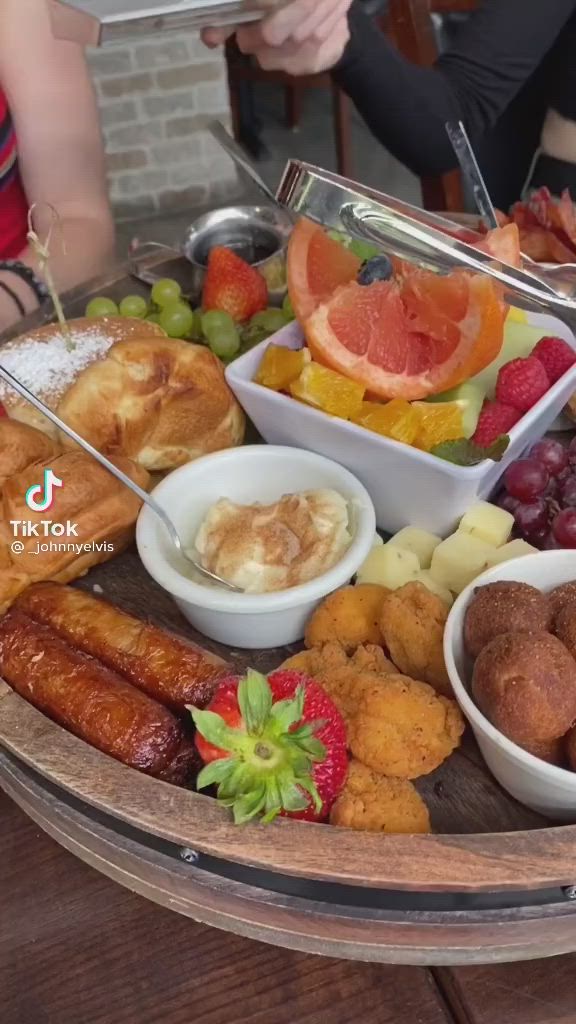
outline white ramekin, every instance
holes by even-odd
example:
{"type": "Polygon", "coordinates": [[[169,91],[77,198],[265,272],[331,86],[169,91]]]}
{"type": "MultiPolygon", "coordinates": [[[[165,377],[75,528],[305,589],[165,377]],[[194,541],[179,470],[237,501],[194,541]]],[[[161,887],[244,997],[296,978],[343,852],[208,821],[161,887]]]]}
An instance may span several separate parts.
{"type": "Polygon", "coordinates": [[[462,592],[451,609],[446,626],[444,638],[444,650],[447,669],[456,699],[472,728],[487,765],[500,784],[517,800],[534,810],[552,819],[563,822],[576,822],[576,773],[548,764],[519,747],[497,730],[479,710],[469,692],[472,666],[464,648],[463,629],[466,610],[477,588],[497,581],[512,581],[528,583],[546,592],[564,583],[576,581],[576,551],[556,550],[527,556],[500,565],[484,573],[462,592]]]}
{"type": "Polygon", "coordinates": [[[342,559],[325,574],[303,585],[272,594],[246,595],[202,585],[187,578],[178,570],[178,556],[157,516],[147,506],[142,509],[137,523],[136,540],[141,561],[153,579],[171,595],[187,619],[203,635],[230,646],[246,649],[268,649],[294,643],[303,637],[307,620],[325,596],[349,582],[370,551],[375,535],[375,510],[366,489],[349,471],[325,457],[296,448],[256,445],[228,450],[205,456],[171,473],[153,490],[153,496],[170,515],[184,542],[192,546],[198,528],[209,508],[223,496],[239,503],[274,502],[284,494],[331,487],[350,502],[353,540],[342,559]]]}

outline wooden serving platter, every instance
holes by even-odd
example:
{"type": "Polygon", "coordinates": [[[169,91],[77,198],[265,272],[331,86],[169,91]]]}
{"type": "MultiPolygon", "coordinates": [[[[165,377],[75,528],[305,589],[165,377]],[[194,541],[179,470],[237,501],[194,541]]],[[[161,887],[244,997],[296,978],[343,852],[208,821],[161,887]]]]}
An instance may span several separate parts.
{"type": "MultiPolygon", "coordinates": [[[[531,958],[576,951],[576,827],[555,827],[508,796],[490,776],[471,737],[437,772],[416,783],[431,811],[433,836],[386,836],[285,820],[266,826],[233,826],[227,812],[208,797],[149,778],[92,749],[38,712],[0,680],[0,785],[38,825],[76,855],[121,884],[189,917],[250,937],[296,949],[353,959],[415,964],[455,964],[531,958]]],[[[224,648],[193,632],[170,598],[147,576],[134,549],[93,571],[76,586],[95,591],[128,612],[185,635],[223,656],[239,670],[251,667],[268,672],[295,650],[239,652],[224,648]]],[[[87,299],[96,294],[124,295],[137,289],[124,268],[68,297],[67,316],[82,315],[87,299]]],[[[24,328],[38,326],[38,317],[29,319],[24,328]]]]}

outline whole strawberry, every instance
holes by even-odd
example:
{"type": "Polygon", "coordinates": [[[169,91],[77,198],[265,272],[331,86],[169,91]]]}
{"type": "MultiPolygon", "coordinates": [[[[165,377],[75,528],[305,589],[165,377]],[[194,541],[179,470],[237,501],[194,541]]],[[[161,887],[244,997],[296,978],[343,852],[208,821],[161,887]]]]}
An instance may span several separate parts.
{"type": "Polygon", "coordinates": [[[190,709],[197,731],[196,746],[205,765],[197,779],[198,790],[216,784],[218,800],[232,809],[235,822],[241,824],[256,818],[268,823],[278,815],[316,821],[325,819],[344,784],[348,767],[345,724],[333,702],[318,684],[300,672],[279,670],[267,677],[250,669],[244,678],[232,677],[221,681],[206,710],[190,709]]]}
{"type": "Polygon", "coordinates": [[[495,396],[498,402],[515,408],[522,413],[526,412],[538,402],[550,388],[550,382],[542,363],[533,355],[526,358],[519,358],[511,361],[501,367],[497,379],[495,396]]]}
{"type": "Polygon", "coordinates": [[[540,340],[532,352],[533,357],[537,358],[544,368],[551,385],[555,383],[576,363],[576,354],[567,342],[557,337],[545,337],[540,340]]]}
{"type": "Polygon", "coordinates": [[[202,306],[205,311],[215,310],[228,313],[237,323],[243,323],[259,312],[267,308],[268,302],[268,287],[262,275],[253,267],[231,250],[224,247],[215,247],[210,251],[203,291],[202,306]]]}
{"type": "Polygon", "coordinates": [[[521,414],[517,409],[499,402],[486,400],[483,405],[472,441],[478,446],[488,448],[504,435],[508,435],[509,430],[521,419],[521,414]]]}

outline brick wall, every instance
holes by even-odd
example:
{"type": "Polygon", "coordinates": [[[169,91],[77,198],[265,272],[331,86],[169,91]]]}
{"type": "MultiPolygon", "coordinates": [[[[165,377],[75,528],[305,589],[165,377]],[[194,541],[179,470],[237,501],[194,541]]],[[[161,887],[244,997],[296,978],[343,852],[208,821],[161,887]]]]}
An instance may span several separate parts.
{"type": "Polygon", "coordinates": [[[135,44],[111,46],[90,52],[89,57],[97,88],[107,149],[111,196],[118,219],[182,209],[206,202],[221,200],[234,193],[236,180],[231,162],[205,131],[205,123],[215,117],[229,124],[229,106],[224,62],[221,54],[208,51],[195,34],[162,35],[158,40],[142,39],[135,44]]]}

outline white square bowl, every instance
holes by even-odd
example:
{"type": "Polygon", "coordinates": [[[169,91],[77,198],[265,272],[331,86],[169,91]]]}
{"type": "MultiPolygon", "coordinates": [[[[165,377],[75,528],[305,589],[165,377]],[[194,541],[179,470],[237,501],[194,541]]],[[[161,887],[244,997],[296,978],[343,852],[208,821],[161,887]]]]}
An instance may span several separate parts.
{"type": "MultiPolygon", "coordinates": [[[[338,462],[353,473],[364,484],[375,506],[378,528],[393,534],[409,524],[443,535],[448,534],[474,501],[486,499],[509,464],[549,429],[576,389],[576,366],[569,370],[510,432],[510,446],[499,463],[487,460],[474,467],[461,467],[333,416],[255,383],[253,379],[269,343],[298,350],[304,343],[300,327],[294,322],[230,364],[226,371],[227,382],[266,443],[308,449],[338,462]]],[[[563,338],[576,351],[576,338],[568,326],[555,318],[544,314],[529,314],[528,322],[545,333],[563,338]]]]}

